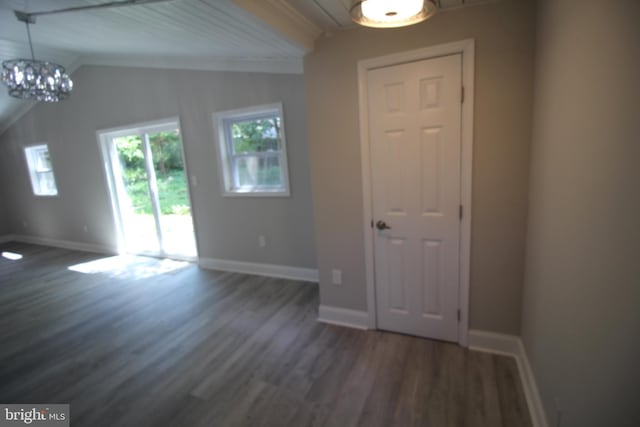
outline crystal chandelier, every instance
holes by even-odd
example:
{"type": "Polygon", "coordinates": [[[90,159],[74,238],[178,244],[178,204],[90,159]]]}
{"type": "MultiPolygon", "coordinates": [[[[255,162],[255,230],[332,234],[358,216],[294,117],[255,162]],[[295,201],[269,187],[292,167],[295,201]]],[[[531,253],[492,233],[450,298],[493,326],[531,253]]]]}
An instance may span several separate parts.
{"type": "Polygon", "coordinates": [[[26,13],[15,11],[17,19],[26,24],[31,55],[31,59],[13,59],[2,62],[1,81],[9,87],[9,95],[16,98],[50,102],[57,102],[68,97],[73,87],[73,83],[63,66],[53,63],[35,59],[32,43],[29,24],[35,23],[35,17],[26,13]]]}
{"type": "Polygon", "coordinates": [[[406,26],[415,24],[423,21],[429,18],[435,14],[438,9],[434,0],[351,0],[350,14],[353,21],[360,25],[377,28],[389,28],[406,26]]]}

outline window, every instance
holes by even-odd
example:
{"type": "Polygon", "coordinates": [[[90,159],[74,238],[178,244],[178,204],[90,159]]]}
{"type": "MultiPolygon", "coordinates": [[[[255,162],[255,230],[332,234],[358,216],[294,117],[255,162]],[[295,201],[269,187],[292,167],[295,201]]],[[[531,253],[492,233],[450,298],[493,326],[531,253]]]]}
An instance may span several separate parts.
{"type": "Polygon", "coordinates": [[[213,114],[214,124],[217,129],[218,141],[217,145],[222,174],[223,194],[229,196],[289,196],[289,188],[283,116],[281,103],[213,114]]]}
{"type": "Polygon", "coordinates": [[[44,196],[54,196],[58,193],[48,147],[46,144],[34,146],[25,147],[25,152],[33,190],[35,195],[44,196]]]}

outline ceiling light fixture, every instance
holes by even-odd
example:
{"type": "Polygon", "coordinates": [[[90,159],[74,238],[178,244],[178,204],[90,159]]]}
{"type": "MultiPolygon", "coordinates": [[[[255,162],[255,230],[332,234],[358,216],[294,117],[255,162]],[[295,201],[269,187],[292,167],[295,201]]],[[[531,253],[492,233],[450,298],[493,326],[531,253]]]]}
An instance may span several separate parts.
{"type": "Polygon", "coordinates": [[[434,15],[437,11],[437,7],[434,0],[351,0],[350,14],[353,21],[360,25],[377,28],[386,28],[401,27],[415,24],[423,21],[434,15]]]}
{"type": "Polygon", "coordinates": [[[73,88],[73,83],[63,66],[51,62],[35,60],[29,24],[34,24],[37,16],[82,11],[93,9],[101,9],[126,6],[131,6],[167,2],[173,0],[119,0],[103,3],[71,7],[61,9],[28,13],[17,11],[13,11],[18,20],[26,24],[29,44],[32,59],[15,59],[4,61],[2,65],[2,72],[0,79],[9,87],[9,95],[16,98],[50,102],[56,102],[66,99],[73,88]]]}
{"type": "Polygon", "coordinates": [[[35,17],[22,12],[14,11],[17,19],[26,24],[31,55],[31,59],[12,59],[3,62],[1,80],[9,87],[9,95],[16,98],[50,102],[57,102],[68,97],[73,87],[73,83],[63,66],[51,62],[36,60],[34,55],[29,24],[35,23],[35,17]]]}

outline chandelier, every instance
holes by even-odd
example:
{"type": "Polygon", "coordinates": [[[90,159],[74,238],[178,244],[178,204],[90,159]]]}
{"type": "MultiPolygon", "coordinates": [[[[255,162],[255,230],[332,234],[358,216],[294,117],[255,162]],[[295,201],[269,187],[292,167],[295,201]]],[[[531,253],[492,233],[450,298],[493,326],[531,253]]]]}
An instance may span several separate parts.
{"type": "Polygon", "coordinates": [[[9,95],[16,98],[50,102],[57,102],[68,97],[73,88],[73,83],[63,66],[51,62],[35,60],[29,24],[34,24],[37,16],[74,12],[89,10],[167,2],[173,0],[114,0],[103,3],[84,5],[53,10],[41,11],[27,13],[19,11],[14,11],[16,18],[26,24],[29,44],[32,59],[15,59],[4,61],[2,65],[2,72],[0,79],[9,87],[9,95]]]}
{"type": "Polygon", "coordinates": [[[15,11],[17,19],[26,24],[29,44],[32,59],[13,59],[2,62],[1,81],[9,87],[9,95],[16,98],[50,102],[56,102],[66,99],[73,88],[73,83],[63,66],[51,62],[36,60],[34,55],[29,24],[35,23],[35,17],[26,13],[15,11]]]}
{"type": "Polygon", "coordinates": [[[423,21],[429,18],[435,14],[438,9],[434,0],[351,0],[350,14],[353,21],[358,24],[369,27],[382,28],[401,27],[415,24],[423,21]]]}

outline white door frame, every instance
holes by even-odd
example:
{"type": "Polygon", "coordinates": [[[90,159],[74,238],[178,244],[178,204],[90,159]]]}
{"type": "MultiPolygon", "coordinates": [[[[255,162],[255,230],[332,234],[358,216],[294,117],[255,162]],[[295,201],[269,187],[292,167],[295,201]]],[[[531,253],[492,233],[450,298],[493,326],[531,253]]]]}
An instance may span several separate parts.
{"type": "Polygon", "coordinates": [[[464,89],[464,101],[462,105],[461,130],[461,201],[463,208],[463,214],[460,226],[460,265],[459,306],[460,314],[458,343],[466,348],[468,341],[468,324],[471,228],[473,124],[474,86],[474,39],[468,39],[460,41],[364,60],[358,61],[359,116],[364,218],[363,218],[368,315],[368,325],[372,330],[377,327],[375,283],[374,242],[371,224],[373,216],[369,127],[368,100],[368,70],[455,54],[462,54],[462,82],[464,89]]]}
{"type": "MultiPolygon", "coordinates": [[[[112,196],[117,193],[109,149],[109,140],[119,136],[127,136],[140,133],[166,130],[167,126],[178,129],[181,141],[181,150],[187,189],[187,196],[189,201],[194,231],[194,236],[197,253],[195,257],[170,254],[171,258],[195,261],[199,259],[197,228],[193,203],[193,193],[186,155],[184,137],[179,116],[104,129],[96,130],[96,136],[100,152],[102,156],[104,178],[113,213],[114,227],[118,236],[117,249],[118,255],[127,253],[123,238],[124,232],[122,226],[121,212],[118,199],[112,196]]],[[[145,155],[145,167],[148,173],[149,166],[146,152],[145,155]]],[[[161,256],[168,255],[161,250],[161,256]]],[[[159,207],[153,206],[155,212],[159,207]]]]}

